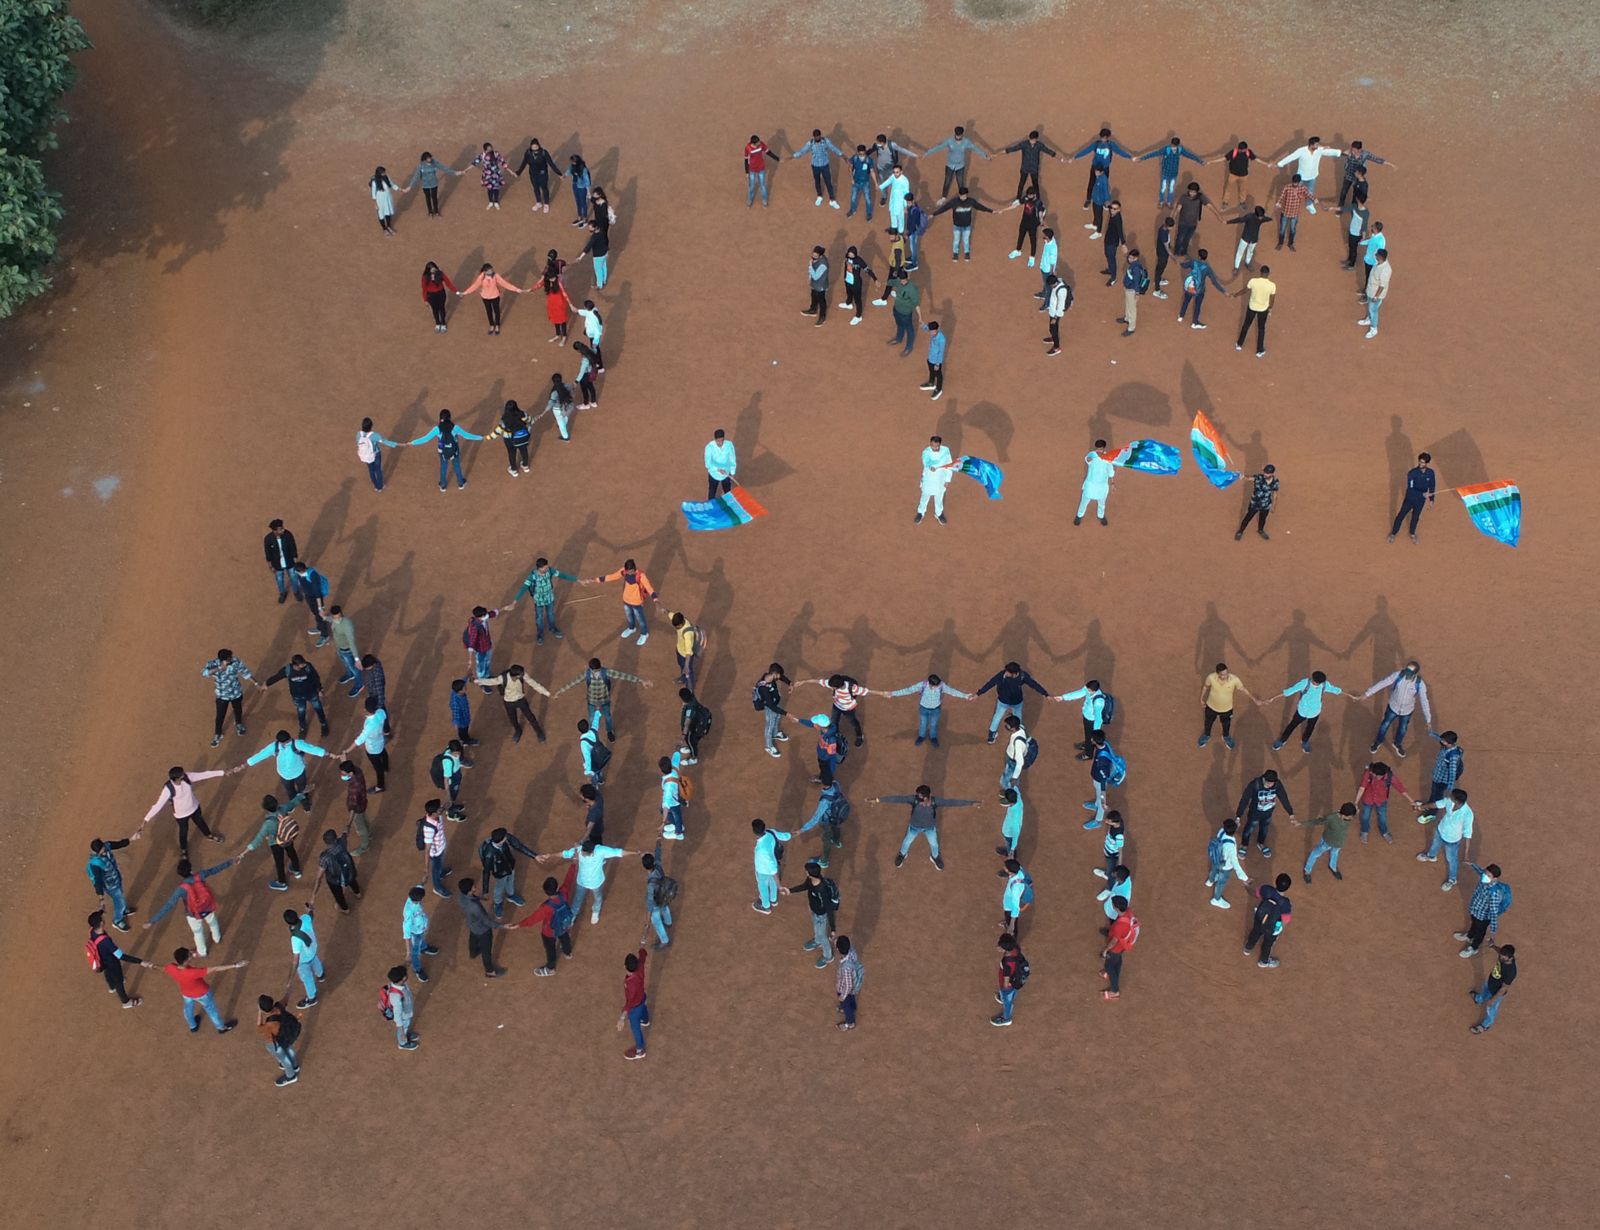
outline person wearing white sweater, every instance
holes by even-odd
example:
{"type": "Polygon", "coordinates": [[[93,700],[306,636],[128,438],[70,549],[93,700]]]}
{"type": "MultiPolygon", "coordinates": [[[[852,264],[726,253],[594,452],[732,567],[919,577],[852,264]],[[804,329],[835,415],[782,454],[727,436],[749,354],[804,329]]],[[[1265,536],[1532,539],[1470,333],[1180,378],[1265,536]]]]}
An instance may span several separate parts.
{"type": "Polygon", "coordinates": [[[1310,214],[1316,214],[1316,184],[1322,159],[1343,156],[1344,150],[1323,146],[1320,141],[1320,137],[1312,136],[1301,146],[1275,164],[1281,168],[1292,162],[1296,163],[1296,169],[1308,194],[1307,209],[1310,214]]]}
{"type": "Polygon", "coordinates": [[[1212,891],[1210,905],[1220,909],[1228,909],[1232,906],[1225,898],[1225,888],[1231,876],[1237,876],[1243,884],[1249,884],[1249,878],[1239,859],[1237,836],[1238,823],[1236,819],[1228,818],[1209,843],[1210,868],[1206,884],[1212,891]]]}

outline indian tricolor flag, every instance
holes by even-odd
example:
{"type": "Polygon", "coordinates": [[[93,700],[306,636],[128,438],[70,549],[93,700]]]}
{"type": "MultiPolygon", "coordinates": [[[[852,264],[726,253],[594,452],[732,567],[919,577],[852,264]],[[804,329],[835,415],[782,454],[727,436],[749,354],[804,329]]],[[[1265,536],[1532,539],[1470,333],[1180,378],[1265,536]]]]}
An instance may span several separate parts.
{"type": "Polygon", "coordinates": [[[712,500],[701,502],[682,502],[681,507],[690,530],[695,531],[721,530],[742,525],[767,514],[767,510],[762,506],[742,487],[736,487],[730,492],[722,493],[712,500]]]}
{"type": "Polygon", "coordinates": [[[1232,460],[1220,435],[1215,426],[1203,412],[1196,410],[1191,428],[1191,450],[1197,465],[1209,482],[1218,489],[1225,489],[1240,479],[1241,473],[1234,468],[1232,460]]]}
{"type": "Polygon", "coordinates": [[[1499,480],[1455,488],[1477,528],[1484,534],[1513,547],[1517,546],[1520,538],[1521,500],[1519,487],[1513,481],[1499,480]]]}
{"type": "Polygon", "coordinates": [[[1098,455],[1116,466],[1148,473],[1164,475],[1176,474],[1181,466],[1181,455],[1175,447],[1160,441],[1146,439],[1134,441],[1120,448],[1100,451],[1098,455]]]}

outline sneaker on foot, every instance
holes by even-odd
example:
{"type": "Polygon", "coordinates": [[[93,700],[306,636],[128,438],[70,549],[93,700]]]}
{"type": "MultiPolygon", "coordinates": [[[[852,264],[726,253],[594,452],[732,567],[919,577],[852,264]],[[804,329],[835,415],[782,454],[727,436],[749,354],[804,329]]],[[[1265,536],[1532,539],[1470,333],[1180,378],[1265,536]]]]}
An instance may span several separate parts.
{"type": "Polygon", "coordinates": [[[1221,909],[1230,909],[1231,905],[1228,901],[1224,899],[1213,898],[1209,901],[1211,906],[1221,909]]]}
{"type": "Polygon", "coordinates": [[[897,853],[894,860],[894,867],[898,868],[903,865],[906,855],[897,853]]]}
{"type": "Polygon", "coordinates": [[[943,871],[945,866],[941,856],[930,856],[930,862],[939,870],[943,871]]]}
{"type": "Polygon", "coordinates": [[[1011,1019],[998,1015],[990,1019],[990,1025],[997,1027],[1007,1027],[1012,1023],[1011,1019]]]}

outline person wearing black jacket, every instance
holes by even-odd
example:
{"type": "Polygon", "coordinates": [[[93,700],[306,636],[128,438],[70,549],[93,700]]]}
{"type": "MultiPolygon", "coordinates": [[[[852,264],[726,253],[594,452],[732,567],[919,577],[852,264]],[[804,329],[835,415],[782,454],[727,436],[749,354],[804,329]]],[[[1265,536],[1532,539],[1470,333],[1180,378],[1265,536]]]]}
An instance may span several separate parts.
{"type": "Polygon", "coordinates": [[[817,969],[827,968],[833,958],[832,939],[836,933],[836,915],[839,904],[838,888],[835,882],[824,877],[819,862],[811,861],[805,864],[806,879],[792,888],[782,887],[779,891],[782,896],[805,892],[812,916],[813,938],[802,946],[805,951],[820,951],[815,963],[817,969]]]}
{"type": "Polygon", "coordinates": [[[878,281],[877,275],[860,255],[856,245],[851,245],[846,250],[842,263],[844,287],[846,298],[841,307],[854,309],[851,325],[858,324],[864,314],[865,296],[865,280],[878,281]]]}
{"type": "Polygon", "coordinates": [[[770,756],[777,758],[781,756],[774,742],[788,742],[788,736],[780,730],[781,719],[787,712],[781,703],[783,696],[779,684],[791,689],[794,683],[785,673],[781,664],[774,662],[769,665],[754,690],[755,707],[761,712],[764,724],[763,733],[765,749],[770,756]]]}
{"type": "Polygon", "coordinates": [[[122,968],[123,963],[139,965],[143,963],[140,957],[123,951],[104,929],[104,913],[98,910],[88,915],[89,941],[96,954],[100,970],[108,986],[108,991],[117,995],[123,1008],[134,1008],[143,1003],[142,998],[129,996],[126,990],[122,968]]]}
{"type": "Polygon", "coordinates": [[[1168,283],[1163,275],[1171,257],[1171,238],[1176,225],[1176,219],[1167,215],[1155,231],[1156,254],[1151,286],[1151,292],[1155,298],[1166,300],[1169,296],[1160,288],[1168,283]]]}
{"type": "Polygon", "coordinates": [[[1292,884],[1292,876],[1279,873],[1273,885],[1262,885],[1257,888],[1258,902],[1253,912],[1251,929],[1241,954],[1251,956],[1257,943],[1261,945],[1258,967],[1267,969],[1276,968],[1280,963],[1272,954],[1274,946],[1284,927],[1291,920],[1292,906],[1287,893],[1292,884]]]}
{"type": "Polygon", "coordinates": [[[1020,200],[1027,185],[1031,182],[1032,189],[1035,194],[1042,194],[1040,177],[1041,156],[1060,157],[1058,153],[1043,143],[1037,130],[1032,130],[1026,138],[1004,147],[1002,153],[1020,153],[1019,179],[1015,197],[1020,200]]]}
{"type": "Polygon", "coordinates": [[[1236,809],[1236,818],[1241,824],[1238,843],[1241,858],[1248,850],[1252,828],[1259,831],[1259,846],[1262,857],[1271,859],[1272,851],[1268,841],[1270,825],[1276,808],[1281,802],[1289,819],[1293,820],[1295,813],[1291,802],[1276,770],[1269,769],[1246,784],[1236,809]]]}
{"type": "Polygon", "coordinates": [[[1052,695],[1015,661],[1008,663],[976,691],[975,695],[981,695],[994,688],[997,700],[988,735],[988,742],[992,744],[996,740],[1002,718],[1009,714],[1022,718],[1023,688],[1028,687],[1046,697],[1052,695]]]}
{"type": "Polygon", "coordinates": [[[279,680],[287,680],[291,699],[297,712],[300,738],[307,736],[307,712],[308,706],[316,713],[320,724],[320,733],[325,736],[329,734],[329,727],[321,696],[322,684],[317,668],[298,653],[285,666],[266,679],[263,686],[270,686],[279,680]]]}
{"type": "Polygon", "coordinates": [[[1396,514],[1387,540],[1392,542],[1400,531],[1404,519],[1410,515],[1409,535],[1412,542],[1417,542],[1418,523],[1425,506],[1433,504],[1436,492],[1436,475],[1431,466],[1431,455],[1425,452],[1418,455],[1418,464],[1409,470],[1406,477],[1406,489],[1400,508],[1396,514]]]}
{"type": "Polygon", "coordinates": [[[936,217],[946,212],[952,212],[952,261],[959,260],[964,253],[966,260],[971,260],[971,237],[975,211],[995,213],[990,207],[972,198],[968,188],[960,188],[956,197],[947,200],[932,211],[930,217],[936,217]]]}
{"type": "Polygon", "coordinates": [[[519,907],[526,904],[525,899],[517,893],[515,884],[516,862],[514,851],[538,860],[539,854],[501,826],[497,827],[479,847],[478,855],[483,868],[481,894],[491,894],[494,914],[497,919],[503,915],[503,903],[507,900],[519,907]]]}
{"type": "Polygon", "coordinates": [[[532,138],[514,174],[519,179],[524,171],[528,172],[534,198],[533,211],[548,213],[550,200],[550,173],[554,171],[556,178],[562,178],[564,174],[537,138],[532,138]]]}
{"type": "Polygon", "coordinates": [[[1112,200],[1108,205],[1103,236],[1103,246],[1106,258],[1107,286],[1115,285],[1117,270],[1117,254],[1125,244],[1124,222],[1119,201],[1112,200]]]}
{"type": "Polygon", "coordinates": [[[349,908],[344,892],[347,886],[358,900],[363,895],[359,884],[356,864],[345,839],[331,828],[323,833],[324,848],[318,858],[325,882],[340,912],[349,914],[349,908]]]}
{"type": "Polygon", "coordinates": [[[267,565],[274,575],[278,593],[278,604],[284,604],[291,592],[298,602],[301,596],[298,585],[291,571],[298,559],[296,542],[293,534],[284,528],[284,522],[280,519],[274,519],[269,524],[269,531],[263,541],[264,552],[267,565]]]}
{"type": "Polygon", "coordinates": [[[1242,229],[1236,250],[1233,268],[1236,272],[1242,264],[1245,268],[1251,268],[1262,227],[1267,223],[1268,218],[1265,206],[1257,205],[1247,212],[1241,212],[1240,216],[1227,220],[1227,225],[1240,225],[1242,229]]]}

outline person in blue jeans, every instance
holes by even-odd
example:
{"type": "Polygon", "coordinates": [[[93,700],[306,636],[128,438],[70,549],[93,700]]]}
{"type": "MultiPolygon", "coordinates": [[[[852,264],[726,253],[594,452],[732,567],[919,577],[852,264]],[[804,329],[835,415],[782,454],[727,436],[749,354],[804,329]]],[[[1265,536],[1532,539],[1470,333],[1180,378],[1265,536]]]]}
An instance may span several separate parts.
{"type": "Polygon", "coordinates": [[[278,596],[278,603],[283,605],[291,595],[298,601],[300,596],[292,569],[298,558],[296,541],[292,533],[285,529],[282,519],[272,519],[263,543],[267,565],[274,575],[278,596]]]}
{"type": "Polygon", "coordinates": [[[645,946],[649,933],[648,926],[640,939],[638,951],[625,956],[625,977],[623,1010],[617,1022],[617,1029],[620,1033],[625,1024],[630,1028],[635,1045],[624,1053],[625,1059],[638,1060],[647,1057],[643,1031],[651,1022],[647,999],[645,964],[648,956],[645,946]]]}
{"type": "Polygon", "coordinates": [[[952,687],[935,674],[930,676],[923,682],[915,683],[904,688],[878,693],[888,697],[915,695],[919,697],[918,712],[918,728],[914,746],[919,746],[925,741],[930,741],[934,747],[939,747],[939,730],[943,709],[942,702],[945,694],[968,700],[974,699],[973,695],[952,687]]]}
{"type": "Polygon", "coordinates": [[[996,703],[989,729],[987,741],[992,744],[996,740],[1002,719],[1005,715],[1023,716],[1023,688],[1027,686],[1046,698],[1052,693],[1041,685],[1015,661],[1010,661],[976,691],[975,696],[980,696],[994,689],[996,696],[996,703]]]}
{"type": "Polygon", "coordinates": [[[439,459],[439,490],[447,490],[449,470],[453,467],[458,488],[464,489],[466,482],[461,466],[459,440],[482,441],[484,437],[454,425],[450,409],[442,409],[439,414],[438,423],[426,433],[407,443],[414,448],[436,439],[439,459]]]}
{"type": "Polygon", "coordinates": [[[872,180],[874,161],[863,144],[858,144],[854,153],[849,160],[851,175],[851,190],[847,218],[854,215],[860,203],[864,202],[866,221],[872,220],[876,193],[872,180]]]}
{"type": "Polygon", "coordinates": [[[1492,1028],[1511,986],[1517,977],[1514,945],[1497,945],[1490,941],[1490,946],[1497,952],[1497,960],[1481,989],[1468,989],[1476,1005],[1487,1005],[1482,1020],[1470,1028],[1471,1033],[1480,1034],[1492,1028]]]}
{"type": "Polygon", "coordinates": [[[998,1027],[1010,1026],[1012,1021],[1016,996],[1026,981],[1027,962],[1014,936],[1009,932],[1002,932],[997,942],[1000,955],[996,1001],[1001,1006],[1001,1012],[990,1020],[991,1025],[998,1027]]]}
{"type": "Polygon", "coordinates": [[[318,1004],[317,984],[325,978],[325,969],[319,955],[318,939],[315,933],[312,902],[307,901],[303,912],[287,909],[283,911],[283,918],[289,929],[292,953],[296,961],[296,972],[305,990],[305,995],[296,1005],[302,1010],[318,1004]]]}
{"type": "Polygon", "coordinates": [[[979,806],[978,801],[935,797],[927,784],[920,784],[914,794],[875,797],[868,800],[870,804],[887,803],[909,804],[910,812],[907,830],[894,862],[896,869],[902,865],[918,835],[925,837],[929,845],[930,860],[938,870],[944,870],[944,863],[939,852],[938,825],[938,808],[943,807],[979,806]]]}
{"type": "Polygon", "coordinates": [[[402,928],[404,937],[407,943],[409,965],[421,982],[427,983],[429,979],[421,960],[424,955],[438,955],[439,950],[428,942],[427,936],[429,920],[423,906],[426,892],[420,884],[410,889],[403,909],[402,928]]]}
{"type": "Polygon", "coordinates": [[[112,908],[112,926],[123,932],[128,932],[127,915],[134,910],[126,902],[123,878],[114,851],[127,847],[134,838],[111,841],[95,838],[90,843],[91,854],[85,866],[85,872],[97,897],[103,904],[108,897],[112,908]]]}
{"type": "Polygon", "coordinates": [[[1144,161],[1154,158],[1161,158],[1158,197],[1158,207],[1176,203],[1176,186],[1180,171],[1181,161],[1187,159],[1203,166],[1207,160],[1185,148],[1180,137],[1174,136],[1166,146],[1160,146],[1138,157],[1135,161],[1144,161]]]}
{"type": "Polygon", "coordinates": [[[1448,798],[1436,804],[1426,805],[1418,811],[1418,823],[1426,823],[1431,819],[1436,820],[1434,833],[1428,849],[1416,856],[1418,861],[1435,862],[1442,848],[1446,857],[1447,874],[1440,891],[1449,891],[1456,886],[1462,846],[1472,838],[1474,814],[1468,803],[1468,793],[1458,787],[1451,791],[1448,798]]]}
{"type": "MultiPolygon", "coordinates": [[[[1338,867],[1339,859],[1346,840],[1349,826],[1356,816],[1357,809],[1354,803],[1345,803],[1334,813],[1329,813],[1306,822],[1310,826],[1323,826],[1320,839],[1307,856],[1303,869],[1303,880],[1310,884],[1315,866],[1325,852],[1329,855],[1329,867],[1334,879],[1343,879],[1338,867]]],[[[1302,823],[1295,819],[1294,824],[1298,827],[1302,823]]]]}
{"type": "Polygon", "coordinates": [[[1207,327],[1200,321],[1207,280],[1226,296],[1226,290],[1209,264],[1207,249],[1199,248],[1194,259],[1180,261],[1180,265],[1187,273],[1183,284],[1184,288],[1178,319],[1180,323],[1184,320],[1192,299],[1195,308],[1191,329],[1203,329],[1207,327]]]}
{"type": "MultiPolygon", "coordinates": [[[[224,1020],[215,1001],[214,993],[208,982],[209,976],[221,972],[245,968],[249,961],[211,967],[190,966],[191,952],[186,946],[174,949],[173,962],[161,968],[178,986],[182,1000],[182,1011],[189,1033],[196,1033],[199,1029],[199,1013],[203,1011],[219,1035],[229,1032],[237,1026],[237,1020],[224,1020]]],[[[153,970],[159,968],[150,962],[140,962],[142,968],[153,970]]]]}
{"type": "Polygon", "coordinates": [[[662,841],[658,838],[652,853],[643,855],[640,861],[647,873],[645,900],[649,922],[657,934],[657,951],[671,944],[669,929],[673,923],[670,903],[661,899],[663,882],[667,879],[662,864],[662,841]]]}
{"type": "Polygon", "coordinates": [[[813,129],[809,140],[791,156],[795,159],[809,157],[814,184],[817,195],[815,205],[820,206],[825,195],[832,209],[838,209],[831,172],[831,157],[844,157],[843,151],[830,140],[822,135],[821,129],[813,129]]]}

